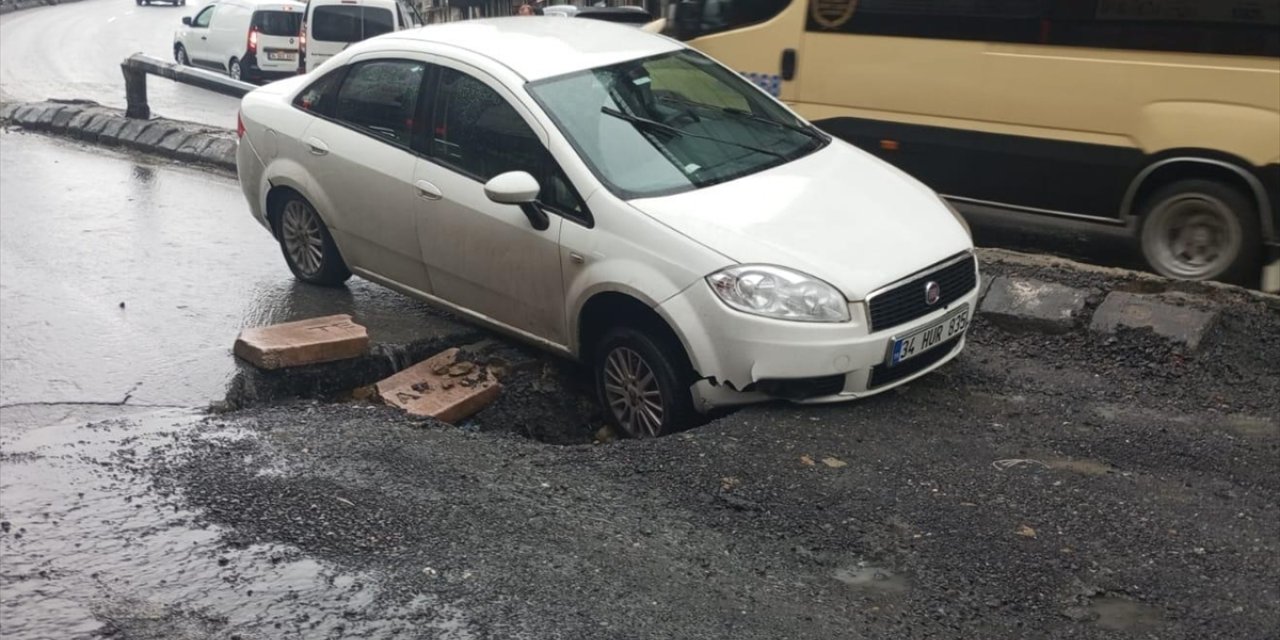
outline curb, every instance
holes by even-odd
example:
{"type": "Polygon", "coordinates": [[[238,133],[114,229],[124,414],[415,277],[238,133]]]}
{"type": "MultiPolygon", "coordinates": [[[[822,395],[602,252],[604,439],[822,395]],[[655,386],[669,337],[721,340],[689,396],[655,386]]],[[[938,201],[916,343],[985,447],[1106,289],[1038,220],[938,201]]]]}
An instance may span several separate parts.
{"type": "Polygon", "coordinates": [[[0,15],[22,10],[47,6],[51,6],[80,1],[78,0],[14,0],[16,1],[0,3],[0,15]]]}
{"type": "Polygon", "coordinates": [[[0,123],[19,126],[27,130],[47,132],[109,147],[124,147],[180,161],[205,164],[235,174],[237,141],[232,131],[186,122],[159,118],[146,120],[126,118],[122,110],[102,106],[96,102],[81,100],[52,100],[38,103],[6,103],[0,106],[0,123]]]}

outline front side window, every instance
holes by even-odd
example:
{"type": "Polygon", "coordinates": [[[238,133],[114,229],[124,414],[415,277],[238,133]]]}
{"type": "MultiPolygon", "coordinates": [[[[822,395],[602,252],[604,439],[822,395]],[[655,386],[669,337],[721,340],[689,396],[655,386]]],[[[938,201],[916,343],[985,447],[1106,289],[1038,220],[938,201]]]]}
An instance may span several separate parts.
{"type": "Polygon", "coordinates": [[[539,202],[563,214],[583,218],[586,210],[573,188],[546,148],[517,111],[499,94],[483,82],[467,74],[451,69],[444,69],[441,74],[435,107],[435,120],[428,154],[444,163],[483,182],[508,171],[524,171],[533,175],[541,187],[539,202]]]}
{"type": "Polygon", "coordinates": [[[312,15],[312,38],[317,41],[340,42],[355,42],[393,31],[394,27],[394,16],[389,9],[348,5],[324,5],[316,8],[312,15]]]}
{"type": "Polygon", "coordinates": [[[405,60],[378,60],[352,64],[336,96],[334,118],[389,142],[408,148],[412,139],[413,120],[427,63],[405,60]]]}
{"type": "Polygon", "coordinates": [[[685,50],[575,73],[533,83],[529,89],[601,180],[622,198],[650,197],[694,189],[726,181],[777,166],[808,154],[828,143],[828,137],[794,116],[739,76],[691,50],[685,50]]]}
{"type": "Polygon", "coordinates": [[[209,25],[216,6],[212,5],[201,10],[192,21],[192,27],[207,28],[209,25]]]}

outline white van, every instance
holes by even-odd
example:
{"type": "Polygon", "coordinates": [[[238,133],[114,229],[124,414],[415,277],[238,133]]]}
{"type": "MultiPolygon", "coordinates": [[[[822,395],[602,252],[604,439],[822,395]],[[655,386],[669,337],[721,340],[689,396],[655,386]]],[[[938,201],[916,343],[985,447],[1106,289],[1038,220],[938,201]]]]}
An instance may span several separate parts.
{"type": "Polygon", "coordinates": [[[306,5],[304,21],[302,27],[302,56],[297,70],[302,73],[309,72],[352,43],[393,31],[421,26],[425,23],[410,1],[402,0],[309,0],[306,5]]]}
{"type": "Polygon", "coordinates": [[[183,17],[183,28],[174,33],[174,57],[180,64],[204,67],[228,73],[234,79],[255,82],[296,75],[299,62],[299,36],[306,5],[294,0],[215,0],[200,9],[193,17],[183,17]]]}

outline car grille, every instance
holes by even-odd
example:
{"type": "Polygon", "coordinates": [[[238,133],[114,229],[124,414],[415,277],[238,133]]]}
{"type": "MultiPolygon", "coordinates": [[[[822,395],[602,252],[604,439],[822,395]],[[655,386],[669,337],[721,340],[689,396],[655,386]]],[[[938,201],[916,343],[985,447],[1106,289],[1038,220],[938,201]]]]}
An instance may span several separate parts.
{"type": "Polygon", "coordinates": [[[871,332],[883,330],[908,322],[943,308],[973,290],[977,284],[975,258],[970,254],[963,259],[935,270],[924,272],[893,288],[873,294],[869,301],[870,327],[871,332]],[[929,305],[925,297],[925,284],[931,281],[938,282],[941,294],[939,301],[929,305]]]}
{"type": "Polygon", "coordinates": [[[964,336],[961,334],[939,345],[920,355],[893,366],[882,364],[878,365],[873,368],[867,384],[867,389],[874,389],[903,379],[918,373],[942,360],[955,349],[964,336]]]}

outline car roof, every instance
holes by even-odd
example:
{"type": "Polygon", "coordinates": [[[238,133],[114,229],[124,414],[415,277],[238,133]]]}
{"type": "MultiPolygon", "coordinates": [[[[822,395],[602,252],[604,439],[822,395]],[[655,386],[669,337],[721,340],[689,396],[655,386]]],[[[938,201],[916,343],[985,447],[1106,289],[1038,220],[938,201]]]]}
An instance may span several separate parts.
{"type": "Polygon", "coordinates": [[[530,81],[679,50],[685,47],[674,40],[628,26],[595,20],[567,20],[551,17],[518,16],[512,17],[472,20],[428,26],[386,34],[377,39],[385,44],[411,41],[442,44],[467,50],[498,62],[530,81]]]}

